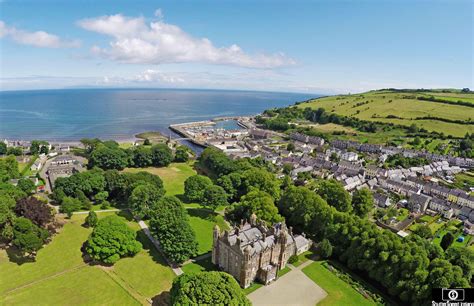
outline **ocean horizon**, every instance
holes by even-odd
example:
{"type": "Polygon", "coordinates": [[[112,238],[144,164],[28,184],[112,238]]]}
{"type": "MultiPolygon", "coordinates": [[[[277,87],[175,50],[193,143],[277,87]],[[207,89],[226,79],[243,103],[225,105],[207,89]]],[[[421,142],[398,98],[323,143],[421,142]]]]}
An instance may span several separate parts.
{"type": "Polygon", "coordinates": [[[147,131],[159,131],[166,135],[170,133],[169,124],[207,120],[217,117],[255,115],[269,108],[286,106],[301,101],[321,96],[316,94],[232,90],[186,89],[111,88],[86,88],[84,89],[58,89],[15,91],[0,91],[0,138],[28,140],[37,139],[68,142],[77,141],[86,137],[95,137],[103,139],[126,140],[133,139],[136,134],[147,131]]]}

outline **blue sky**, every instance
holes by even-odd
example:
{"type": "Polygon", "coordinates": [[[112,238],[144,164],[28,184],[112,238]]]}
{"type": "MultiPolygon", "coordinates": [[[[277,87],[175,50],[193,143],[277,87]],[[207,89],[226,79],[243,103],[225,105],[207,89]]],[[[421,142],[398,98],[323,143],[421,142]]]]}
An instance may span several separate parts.
{"type": "Polygon", "coordinates": [[[0,18],[0,85],[2,90],[78,87],[161,87],[239,89],[321,93],[356,92],[380,88],[474,87],[473,74],[473,5],[471,1],[280,1],[51,1],[24,1],[2,0],[0,18]]]}

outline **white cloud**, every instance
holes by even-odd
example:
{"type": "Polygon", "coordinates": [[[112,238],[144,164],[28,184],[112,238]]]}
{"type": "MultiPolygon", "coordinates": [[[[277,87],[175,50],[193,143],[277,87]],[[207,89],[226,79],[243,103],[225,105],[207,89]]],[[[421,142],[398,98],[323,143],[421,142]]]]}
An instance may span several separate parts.
{"type": "Polygon", "coordinates": [[[150,69],[148,69],[143,72],[137,75],[134,80],[140,82],[158,82],[174,84],[177,83],[185,83],[185,80],[181,76],[169,74],[170,73],[164,73],[156,70],[150,69]]]}
{"type": "Polygon", "coordinates": [[[112,37],[109,48],[92,47],[92,52],[110,59],[127,63],[154,64],[194,62],[229,65],[254,68],[271,68],[293,65],[297,62],[282,53],[270,54],[259,54],[251,55],[243,51],[238,45],[234,44],[228,47],[216,47],[208,38],[196,38],[185,32],[178,26],[166,23],[161,20],[150,22],[148,25],[143,17],[132,18],[117,14],[118,15],[104,16],[95,18],[85,19],[78,22],[79,26],[87,30],[107,35],[112,37]]]}
{"type": "Polygon", "coordinates": [[[72,48],[80,46],[80,42],[76,40],[72,41],[66,41],[62,39],[56,35],[48,33],[44,31],[40,31],[30,32],[18,29],[14,27],[7,26],[3,21],[0,21],[0,38],[7,37],[20,44],[27,45],[44,48],[72,48]]]}

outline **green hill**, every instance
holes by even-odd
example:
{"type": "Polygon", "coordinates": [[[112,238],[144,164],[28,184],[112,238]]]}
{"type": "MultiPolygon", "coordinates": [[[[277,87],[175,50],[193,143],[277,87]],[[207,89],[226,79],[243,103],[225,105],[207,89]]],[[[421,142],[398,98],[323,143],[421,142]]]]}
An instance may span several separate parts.
{"type": "Polygon", "coordinates": [[[414,124],[429,131],[434,131],[462,138],[467,133],[474,133],[474,92],[467,93],[457,90],[379,90],[359,94],[331,96],[311,100],[298,104],[298,108],[310,108],[315,109],[322,108],[329,112],[348,117],[352,117],[364,120],[398,124],[408,126],[414,124]]]}

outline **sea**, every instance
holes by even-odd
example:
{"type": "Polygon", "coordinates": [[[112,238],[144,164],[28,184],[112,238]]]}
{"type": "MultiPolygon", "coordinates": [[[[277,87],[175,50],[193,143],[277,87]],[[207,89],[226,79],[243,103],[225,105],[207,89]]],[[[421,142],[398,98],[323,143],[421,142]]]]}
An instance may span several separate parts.
{"type": "Polygon", "coordinates": [[[156,89],[63,89],[59,90],[9,91],[0,91],[0,139],[25,140],[39,139],[54,142],[74,142],[86,137],[97,137],[101,139],[130,140],[138,133],[148,131],[159,131],[166,135],[170,134],[169,124],[206,120],[221,116],[255,115],[269,108],[286,106],[318,96],[311,94],[241,91],[208,90],[156,89]]]}

